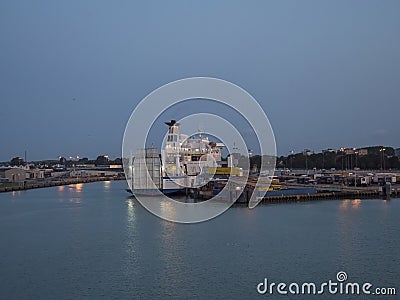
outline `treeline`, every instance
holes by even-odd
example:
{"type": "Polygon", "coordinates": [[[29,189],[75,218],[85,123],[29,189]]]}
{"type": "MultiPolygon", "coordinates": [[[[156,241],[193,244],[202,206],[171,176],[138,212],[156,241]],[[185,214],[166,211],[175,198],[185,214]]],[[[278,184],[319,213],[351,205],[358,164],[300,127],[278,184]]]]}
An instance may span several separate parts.
{"type": "Polygon", "coordinates": [[[395,150],[391,147],[375,146],[377,147],[370,147],[364,148],[367,152],[367,154],[360,155],[359,152],[356,148],[353,153],[348,153],[344,151],[316,153],[308,155],[304,153],[297,153],[286,156],[282,156],[277,159],[277,167],[295,169],[329,169],[334,168],[338,170],[353,170],[354,168],[358,168],[362,170],[387,170],[400,169],[400,162],[399,157],[395,156],[395,150]]]}
{"type": "MultiPolygon", "coordinates": [[[[346,151],[329,152],[319,153],[301,153],[291,154],[287,156],[281,156],[276,159],[276,168],[299,169],[330,169],[334,168],[337,170],[353,170],[354,168],[358,168],[362,170],[400,170],[400,158],[395,155],[395,150],[391,147],[376,146],[374,147],[362,148],[367,150],[368,154],[362,155],[356,150],[351,154],[346,154],[346,151]]],[[[255,168],[260,169],[261,163],[261,156],[256,155],[250,158],[250,164],[253,169],[255,168]]]]}

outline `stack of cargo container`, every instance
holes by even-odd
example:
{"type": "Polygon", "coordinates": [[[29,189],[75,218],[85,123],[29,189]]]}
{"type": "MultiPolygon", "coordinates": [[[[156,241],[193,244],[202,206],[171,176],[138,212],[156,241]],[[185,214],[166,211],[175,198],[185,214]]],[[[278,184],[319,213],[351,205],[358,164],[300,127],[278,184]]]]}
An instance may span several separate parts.
{"type": "Polygon", "coordinates": [[[161,168],[161,163],[160,158],[158,152],[156,148],[138,149],[134,158],[133,165],[133,175],[132,186],[134,191],[151,191],[156,189],[161,190],[162,189],[161,168]]]}

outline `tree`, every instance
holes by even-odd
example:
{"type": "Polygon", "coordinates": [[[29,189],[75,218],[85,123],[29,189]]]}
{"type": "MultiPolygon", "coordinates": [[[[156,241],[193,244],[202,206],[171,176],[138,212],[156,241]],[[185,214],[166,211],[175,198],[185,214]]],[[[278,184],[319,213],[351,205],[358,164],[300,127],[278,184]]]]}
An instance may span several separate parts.
{"type": "Polygon", "coordinates": [[[20,166],[24,165],[24,160],[22,158],[18,157],[13,157],[15,158],[12,158],[10,162],[11,166],[20,166]]]}
{"type": "Polygon", "coordinates": [[[109,157],[106,155],[102,155],[98,156],[95,162],[95,164],[96,166],[101,165],[108,165],[109,163],[109,157]]]}
{"type": "Polygon", "coordinates": [[[89,160],[87,157],[83,157],[85,158],[81,158],[77,161],[80,163],[84,164],[88,164],[89,160]]]}
{"type": "Polygon", "coordinates": [[[112,162],[117,165],[123,164],[122,163],[122,159],[121,158],[117,158],[112,162]]]}
{"type": "Polygon", "coordinates": [[[64,165],[65,165],[67,160],[66,159],[65,157],[60,157],[59,160],[59,164],[64,165]]]}

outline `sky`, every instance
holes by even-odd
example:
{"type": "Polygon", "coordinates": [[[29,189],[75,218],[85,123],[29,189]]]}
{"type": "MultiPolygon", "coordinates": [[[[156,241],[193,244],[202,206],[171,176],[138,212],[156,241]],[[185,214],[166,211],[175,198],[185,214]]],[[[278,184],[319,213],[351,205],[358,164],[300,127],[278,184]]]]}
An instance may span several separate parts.
{"type": "Polygon", "coordinates": [[[261,105],[268,117],[274,131],[278,154],[287,155],[291,150],[300,151],[306,148],[318,151],[325,148],[358,147],[373,145],[387,145],[399,147],[400,128],[398,121],[400,107],[400,1],[375,1],[153,1],[15,1],[1,0],[0,6],[0,161],[6,161],[27,151],[29,160],[54,159],[61,155],[95,158],[99,153],[114,157],[121,156],[121,145],[125,126],[135,106],[151,91],[172,81],[188,77],[205,76],[227,80],[247,90],[261,105]]]}

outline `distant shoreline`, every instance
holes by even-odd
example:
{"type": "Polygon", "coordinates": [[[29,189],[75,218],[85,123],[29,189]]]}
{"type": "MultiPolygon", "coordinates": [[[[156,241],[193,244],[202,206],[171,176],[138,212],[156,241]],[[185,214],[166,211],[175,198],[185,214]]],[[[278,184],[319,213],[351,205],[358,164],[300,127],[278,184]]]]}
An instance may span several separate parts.
{"type": "Polygon", "coordinates": [[[125,177],[105,176],[99,177],[75,178],[66,178],[62,180],[54,181],[48,181],[28,182],[23,186],[12,186],[0,187],[0,193],[4,193],[17,191],[21,191],[33,189],[44,188],[74,184],[86,183],[106,181],[110,181],[125,180],[125,177]]]}

